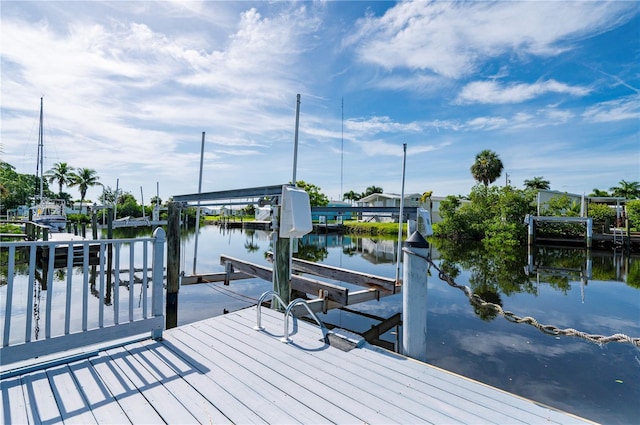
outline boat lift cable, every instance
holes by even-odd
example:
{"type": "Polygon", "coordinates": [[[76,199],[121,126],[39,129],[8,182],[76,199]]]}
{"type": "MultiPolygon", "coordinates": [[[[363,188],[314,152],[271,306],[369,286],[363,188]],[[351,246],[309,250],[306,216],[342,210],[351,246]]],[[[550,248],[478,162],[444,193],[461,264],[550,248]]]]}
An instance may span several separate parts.
{"type": "Polygon", "coordinates": [[[442,270],[438,267],[430,257],[415,252],[407,248],[403,248],[403,251],[411,255],[414,255],[425,260],[438,272],[439,278],[450,286],[459,289],[464,292],[474,306],[491,309],[512,323],[524,323],[533,326],[544,333],[549,335],[560,336],[572,336],[579,337],[591,342],[602,345],[612,342],[630,343],[640,349],[640,338],[635,338],[619,333],[608,336],[587,333],[570,328],[561,329],[552,325],[541,324],[534,318],[530,316],[520,317],[509,311],[505,311],[500,305],[483,300],[479,295],[475,294],[471,288],[467,286],[458,284],[442,270]]]}

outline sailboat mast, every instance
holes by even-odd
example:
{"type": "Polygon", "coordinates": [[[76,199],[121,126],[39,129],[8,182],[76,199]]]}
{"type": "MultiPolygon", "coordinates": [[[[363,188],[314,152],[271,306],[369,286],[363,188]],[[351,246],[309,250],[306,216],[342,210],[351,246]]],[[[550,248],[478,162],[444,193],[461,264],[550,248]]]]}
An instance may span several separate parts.
{"type": "Polygon", "coordinates": [[[42,204],[43,200],[43,189],[44,191],[43,182],[44,176],[43,165],[43,158],[44,154],[43,143],[43,97],[41,97],[40,108],[39,124],[38,147],[38,155],[37,170],[36,175],[39,179],[39,200],[42,204]]]}

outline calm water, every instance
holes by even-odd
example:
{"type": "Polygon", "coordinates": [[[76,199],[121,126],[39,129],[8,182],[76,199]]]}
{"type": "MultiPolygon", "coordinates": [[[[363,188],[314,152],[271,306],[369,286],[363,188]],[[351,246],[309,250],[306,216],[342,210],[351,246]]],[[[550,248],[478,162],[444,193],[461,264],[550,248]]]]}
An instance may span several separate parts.
{"type": "MultiPolygon", "coordinates": [[[[603,423],[636,423],[640,415],[640,350],[630,344],[612,343],[602,346],[574,337],[559,337],[547,335],[528,325],[511,323],[503,318],[476,312],[463,293],[439,280],[435,271],[428,279],[428,347],[425,356],[429,363],[536,401],[603,423]]],[[[524,251],[502,256],[497,259],[489,257],[479,249],[466,247],[435,248],[432,243],[431,258],[460,284],[470,286],[489,301],[500,303],[504,309],[521,316],[532,316],[541,323],[603,335],[623,333],[632,337],[640,337],[640,257],[628,258],[612,251],[587,255],[584,251],[548,250],[530,253],[524,251]]],[[[388,277],[395,277],[396,242],[336,236],[313,235],[304,239],[299,249],[303,257],[327,264],[388,277]]],[[[262,292],[271,289],[271,283],[255,279],[235,281],[231,285],[207,284],[182,286],[179,297],[179,325],[253,305],[262,292]]],[[[218,260],[222,254],[266,265],[265,252],[270,250],[268,232],[227,231],[213,226],[202,227],[199,238],[196,271],[200,273],[224,271],[218,260]]],[[[327,323],[361,333],[402,311],[402,294],[349,307],[351,311],[333,311],[319,317],[327,323]]],[[[189,275],[193,270],[194,233],[184,235],[181,250],[181,268],[189,275]]],[[[382,336],[383,340],[392,345],[401,340],[402,327],[398,325],[382,336]]],[[[0,288],[0,298],[4,296],[5,286],[0,288]]],[[[127,297],[127,291],[122,291],[120,297],[127,297]]]]}

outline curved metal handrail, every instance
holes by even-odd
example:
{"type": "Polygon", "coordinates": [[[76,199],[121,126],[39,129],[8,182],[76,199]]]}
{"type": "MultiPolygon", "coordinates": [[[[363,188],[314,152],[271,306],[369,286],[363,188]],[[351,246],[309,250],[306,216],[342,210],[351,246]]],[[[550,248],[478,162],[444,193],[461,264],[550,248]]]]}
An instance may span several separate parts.
{"type": "Polygon", "coordinates": [[[284,335],[281,341],[287,343],[291,341],[289,337],[289,323],[288,319],[294,306],[298,304],[304,305],[307,310],[312,317],[318,324],[323,330],[326,329],[324,325],[315,314],[308,305],[306,300],[301,298],[297,298],[290,302],[286,309],[285,314],[284,321],[284,335]]]}
{"type": "Polygon", "coordinates": [[[267,296],[272,295],[279,301],[281,305],[285,304],[281,298],[278,294],[278,293],[272,290],[271,290],[264,292],[261,296],[258,301],[257,308],[257,323],[255,327],[253,328],[256,330],[264,330],[264,328],[261,324],[261,307],[263,302],[267,296]]]}

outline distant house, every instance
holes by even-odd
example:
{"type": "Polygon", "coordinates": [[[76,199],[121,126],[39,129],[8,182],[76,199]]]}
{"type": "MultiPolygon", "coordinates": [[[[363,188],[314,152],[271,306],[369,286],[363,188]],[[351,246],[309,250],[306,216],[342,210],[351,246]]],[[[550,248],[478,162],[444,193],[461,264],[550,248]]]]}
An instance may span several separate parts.
{"type": "MultiPolygon", "coordinates": [[[[440,202],[447,198],[440,196],[432,196],[427,202],[423,203],[419,202],[423,194],[415,193],[405,194],[404,201],[404,208],[423,208],[431,211],[431,217],[432,223],[436,223],[442,221],[439,211],[440,211],[440,202]]],[[[401,195],[389,193],[375,193],[362,198],[356,202],[358,206],[387,207],[399,207],[400,203],[401,195]]],[[[365,219],[366,215],[363,215],[363,219],[365,219]]]]}
{"type": "MultiPolygon", "coordinates": [[[[321,221],[320,217],[324,217],[328,220],[338,220],[340,215],[342,218],[342,220],[352,220],[352,212],[348,211],[341,214],[333,212],[331,213],[322,213],[324,212],[316,213],[312,213],[312,221],[321,221]]],[[[329,201],[326,207],[350,207],[353,205],[347,202],[335,201],[329,201]]]]}

